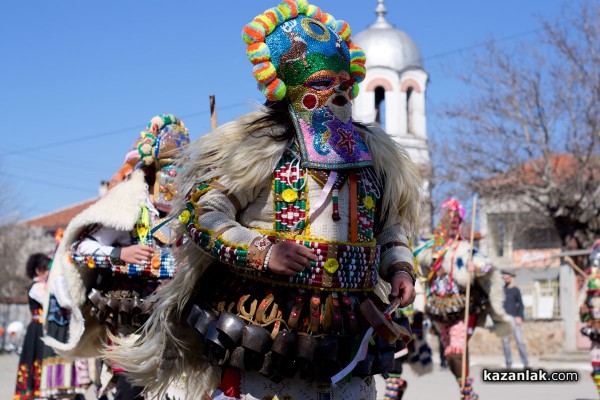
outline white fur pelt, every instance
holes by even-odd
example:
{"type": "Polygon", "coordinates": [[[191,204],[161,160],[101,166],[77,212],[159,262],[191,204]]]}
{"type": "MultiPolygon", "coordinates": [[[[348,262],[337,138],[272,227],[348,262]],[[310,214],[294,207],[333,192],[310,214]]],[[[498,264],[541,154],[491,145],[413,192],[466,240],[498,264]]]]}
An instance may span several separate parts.
{"type": "MultiPolygon", "coordinates": [[[[469,259],[470,243],[466,240],[459,240],[450,246],[444,257],[441,267],[448,274],[451,270],[453,279],[460,287],[465,288],[468,280],[475,281],[478,285],[487,295],[490,303],[489,315],[494,323],[493,331],[500,337],[505,336],[511,333],[512,329],[508,316],[504,310],[504,283],[500,271],[494,267],[488,273],[482,274],[469,273],[467,270],[467,260],[469,259]],[[457,262],[463,263],[461,268],[457,267],[457,262]]],[[[417,255],[417,260],[421,269],[422,273],[427,274],[432,263],[432,247],[426,247],[417,255]]],[[[489,263],[487,259],[482,253],[477,251],[473,255],[473,263],[478,267],[483,267],[489,263]]],[[[480,320],[480,325],[486,321],[480,320]]]]}
{"type": "Polygon", "coordinates": [[[69,357],[96,357],[100,355],[101,349],[106,338],[106,328],[90,315],[90,307],[86,301],[86,291],[96,278],[95,270],[87,268],[81,268],[73,264],[70,258],[69,250],[82,231],[96,224],[117,230],[129,231],[134,227],[140,211],[140,205],[144,203],[148,195],[148,189],[143,172],[138,170],[134,172],[129,180],[121,183],[94,204],[76,216],[68,225],[54,258],[49,276],[49,281],[59,276],[63,276],[67,286],[68,294],[71,300],[72,306],[69,328],[69,338],[67,343],[60,342],[53,338],[47,336],[43,338],[44,342],[62,356],[69,357]]]}
{"type": "MultiPolygon", "coordinates": [[[[216,389],[220,379],[220,370],[210,366],[202,354],[202,344],[199,336],[182,317],[183,310],[195,293],[195,288],[204,271],[212,263],[212,258],[199,250],[195,244],[188,240],[178,260],[178,271],[173,279],[151,297],[156,305],[151,317],[144,326],[141,337],[134,343],[117,338],[107,354],[112,360],[129,372],[130,379],[137,385],[145,386],[147,393],[162,395],[171,382],[177,381],[182,374],[186,374],[188,398],[202,398],[216,389]]],[[[267,115],[263,109],[241,116],[238,120],[225,124],[189,145],[179,162],[184,169],[178,176],[178,193],[172,215],[176,216],[185,208],[186,196],[197,184],[226,176],[229,182],[228,189],[232,192],[250,189],[269,179],[290,142],[274,140],[273,136],[281,135],[284,128],[280,126],[273,126],[268,123],[255,124],[257,120],[267,115]]],[[[379,128],[371,127],[363,133],[366,142],[373,155],[375,172],[386,186],[383,196],[383,211],[396,209],[405,220],[407,232],[415,232],[418,225],[418,213],[420,190],[420,180],[417,169],[406,152],[379,128]],[[388,174],[387,170],[391,165],[395,166],[394,174],[388,174]]]]}

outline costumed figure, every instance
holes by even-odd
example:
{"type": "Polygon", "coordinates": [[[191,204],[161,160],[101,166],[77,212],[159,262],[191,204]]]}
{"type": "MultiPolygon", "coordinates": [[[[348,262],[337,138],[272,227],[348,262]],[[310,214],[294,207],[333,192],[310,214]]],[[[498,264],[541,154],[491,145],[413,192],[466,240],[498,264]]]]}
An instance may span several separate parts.
{"type": "Polygon", "coordinates": [[[463,235],[464,209],[456,199],[452,198],[442,204],[442,217],[434,233],[434,238],[416,248],[415,253],[423,276],[427,276],[428,286],[428,296],[425,307],[425,312],[435,325],[440,337],[449,368],[456,377],[461,388],[461,399],[477,399],[472,387],[473,380],[469,375],[468,350],[466,368],[466,381],[462,383],[462,361],[463,353],[466,349],[466,341],[472,334],[475,326],[484,326],[488,313],[494,323],[494,332],[501,337],[510,333],[511,326],[503,308],[504,295],[503,288],[504,284],[500,273],[478,249],[472,249],[472,261],[469,263],[471,247],[468,235],[463,235]],[[466,290],[467,281],[471,283],[469,306],[469,325],[465,327],[466,290]]]}
{"type": "Polygon", "coordinates": [[[288,0],[258,16],[242,30],[255,75],[268,100],[265,107],[218,128],[190,145],[179,184],[183,195],[174,209],[189,238],[177,275],[155,295],[155,308],[137,343],[122,341],[109,352],[115,361],[126,368],[136,382],[158,392],[185,371],[189,398],[212,398],[375,399],[373,375],[392,369],[396,340],[410,340],[409,332],[380,312],[406,306],[414,300],[414,276],[409,238],[417,229],[420,182],[417,170],[405,151],[378,127],[361,125],[352,121],[351,101],[364,74],[365,53],[351,43],[349,26],[303,0],[288,0]],[[389,282],[388,290],[374,294],[383,280],[389,282]],[[369,344],[374,328],[378,335],[369,344]],[[392,308],[385,304],[391,298],[392,308]]]}
{"type": "Polygon", "coordinates": [[[590,267],[588,273],[584,302],[580,307],[580,316],[581,320],[586,325],[581,329],[581,333],[589,338],[591,342],[590,355],[592,366],[592,376],[600,394],[600,240],[596,240],[593,246],[590,256],[590,267]]]}
{"type": "MultiPolygon", "coordinates": [[[[81,358],[77,359],[65,358],[57,355],[50,346],[45,346],[42,365],[41,392],[41,398],[48,399],[83,399],[85,393],[92,382],[90,372],[95,372],[95,364],[94,359],[81,358]]],[[[63,276],[57,276],[48,281],[48,297],[45,302],[44,311],[45,336],[53,338],[62,342],[67,342],[68,326],[70,318],[71,301],[67,291],[66,283],[63,276]]],[[[64,233],[64,229],[60,229],[55,232],[56,247],[61,243],[64,233]]],[[[53,262],[49,265],[51,272],[53,262]]]]}
{"type": "Polygon", "coordinates": [[[44,348],[44,344],[41,339],[43,335],[42,322],[43,305],[46,295],[46,281],[50,259],[46,254],[41,253],[37,253],[30,256],[26,264],[26,274],[33,281],[28,292],[28,301],[30,310],[32,317],[30,324],[28,325],[18,366],[16,387],[14,396],[14,400],[30,400],[37,399],[40,395],[41,368],[44,348]]]}
{"type": "MultiPolygon", "coordinates": [[[[165,219],[176,192],[175,179],[179,170],[173,160],[189,142],[188,132],[183,123],[174,116],[167,114],[154,117],[127,154],[124,165],[113,175],[108,193],[97,202],[75,217],[68,226],[55,256],[50,281],[64,281],[67,300],[70,304],[70,317],[67,334],[60,337],[47,336],[45,340],[59,355],[67,357],[97,357],[103,355],[110,334],[126,338],[142,326],[152,307],[146,299],[165,280],[172,278],[176,270],[174,237],[171,233],[174,221],[165,219]]],[[[126,381],[119,368],[109,364],[113,370],[104,376],[112,376],[117,388],[114,399],[137,398],[142,389],[133,387],[126,381]]]]}

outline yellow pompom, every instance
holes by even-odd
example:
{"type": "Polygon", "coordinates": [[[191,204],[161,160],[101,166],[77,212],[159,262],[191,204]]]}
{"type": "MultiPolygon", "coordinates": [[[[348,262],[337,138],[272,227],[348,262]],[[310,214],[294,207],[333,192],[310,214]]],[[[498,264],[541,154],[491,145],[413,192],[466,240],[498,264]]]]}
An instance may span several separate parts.
{"type": "Polygon", "coordinates": [[[368,210],[372,210],[374,207],[374,201],[372,197],[370,196],[365,196],[363,199],[363,203],[366,209],[368,210]]]}
{"type": "Polygon", "coordinates": [[[296,201],[298,199],[298,195],[296,191],[292,189],[287,189],[283,191],[282,196],[283,200],[288,203],[296,201]]]}
{"type": "Polygon", "coordinates": [[[189,210],[184,210],[183,212],[179,214],[178,218],[181,223],[185,225],[186,224],[187,224],[190,218],[191,214],[189,210]]]}
{"type": "Polygon", "coordinates": [[[337,260],[332,258],[328,258],[330,259],[327,259],[324,265],[324,268],[326,272],[332,275],[338,270],[339,266],[339,264],[337,260]]]}
{"type": "Polygon", "coordinates": [[[96,266],[95,260],[91,257],[86,260],[87,262],[87,266],[90,268],[95,268],[96,266]]]}

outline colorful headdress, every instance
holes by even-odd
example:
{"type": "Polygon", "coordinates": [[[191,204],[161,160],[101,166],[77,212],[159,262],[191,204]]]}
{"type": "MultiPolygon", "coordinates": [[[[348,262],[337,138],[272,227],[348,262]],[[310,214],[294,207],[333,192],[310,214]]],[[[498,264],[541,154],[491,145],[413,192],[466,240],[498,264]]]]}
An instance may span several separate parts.
{"type": "Polygon", "coordinates": [[[111,188],[118,183],[126,179],[134,169],[148,167],[154,165],[158,171],[162,165],[171,164],[173,160],[185,145],[189,144],[190,140],[188,131],[183,122],[171,114],[161,114],[152,118],[148,124],[145,130],[141,132],[140,136],[132,145],[128,153],[126,154],[124,163],[121,167],[112,177],[109,186],[111,188]]]}
{"type": "Polygon", "coordinates": [[[442,212],[444,213],[448,211],[456,211],[459,213],[460,217],[464,219],[465,214],[465,210],[458,200],[452,197],[445,201],[441,206],[442,212]]]}
{"type": "Polygon", "coordinates": [[[303,82],[308,76],[328,63],[337,63],[347,69],[351,79],[353,98],[358,94],[358,84],[365,78],[365,54],[361,48],[353,44],[350,38],[351,32],[349,25],[345,21],[337,20],[329,14],[322,12],[319,7],[310,4],[305,0],[285,0],[277,6],[266,10],[243,28],[242,37],[247,46],[247,55],[254,67],[254,75],[266,98],[271,101],[282,100],[286,95],[287,85],[296,85],[303,82]]]}
{"type": "Polygon", "coordinates": [[[441,204],[441,215],[440,220],[434,231],[434,237],[433,252],[434,258],[437,258],[445,252],[446,246],[451,239],[462,237],[461,231],[462,227],[462,221],[464,218],[465,210],[458,200],[454,198],[450,198],[441,204]],[[455,226],[452,215],[456,211],[460,217],[460,221],[458,226],[455,226]]]}

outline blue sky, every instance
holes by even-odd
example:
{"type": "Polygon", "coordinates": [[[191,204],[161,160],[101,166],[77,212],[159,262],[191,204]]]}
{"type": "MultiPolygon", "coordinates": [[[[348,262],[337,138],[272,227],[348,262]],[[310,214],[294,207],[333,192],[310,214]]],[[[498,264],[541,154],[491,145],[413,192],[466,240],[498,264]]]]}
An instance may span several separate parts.
{"type": "MultiPolygon", "coordinates": [[[[208,96],[216,95],[218,123],[222,124],[254,108],[255,102],[263,100],[257,89],[240,35],[243,26],[264,9],[277,5],[277,1],[143,1],[139,0],[90,2],[49,1],[3,1],[3,21],[0,25],[0,112],[3,122],[0,145],[0,183],[12,209],[23,219],[40,215],[96,196],[100,181],[109,178],[120,165],[126,151],[153,115],[171,112],[182,119],[189,129],[193,140],[210,130],[208,96]]],[[[473,50],[466,50],[491,38],[509,38],[502,43],[509,46],[517,41],[529,41],[534,45],[539,16],[552,20],[559,18],[565,2],[556,0],[454,1],[414,1],[386,0],[387,20],[412,37],[420,48],[430,80],[427,95],[428,134],[432,137],[443,135],[443,122],[434,116],[440,106],[464,95],[464,89],[451,77],[451,73],[467,66],[473,50]]],[[[336,17],[348,21],[354,33],[365,30],[375,19],[376,0],[314,0],[315,4],[336,17]]]]}

